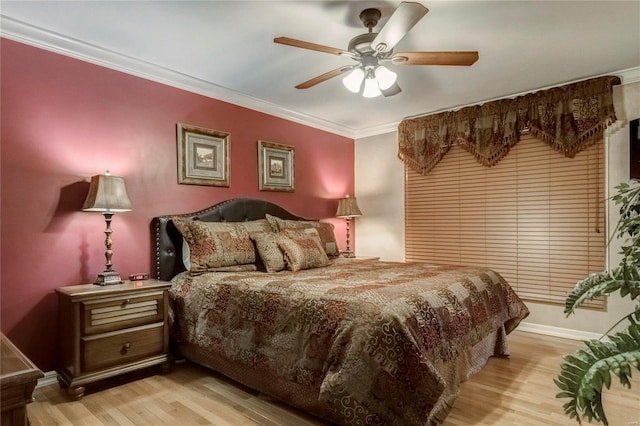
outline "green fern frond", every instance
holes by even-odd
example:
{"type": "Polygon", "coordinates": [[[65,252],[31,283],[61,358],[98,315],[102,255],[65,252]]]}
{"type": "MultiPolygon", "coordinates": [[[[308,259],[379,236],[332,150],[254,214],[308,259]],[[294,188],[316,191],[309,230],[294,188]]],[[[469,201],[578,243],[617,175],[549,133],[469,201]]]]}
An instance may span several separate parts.
{"type": "MultiPolygon", "coordinates": [[[[608,425],[602,404],[602,389],[610,387],[613,373],[624,387],[631,387],[630,377],[633,369],[640,371],[640,305],[612,326],[611,330],[624,321],[629,321],[628,329],[610,336],[606,333],[608,340],[593,340],[585,343],[587,347],[565,357],[558,378],[554,380],[561,392],[557,394],[556,398],[569,398],[568,402],[563,405],[566,415],[581,424],[581,417],[590,421],[594,419],[608,425]]],[[[629,297],[634,300],[640,297],[640,181],[633,181],[616,186],[618,193],[611,198],[619,207],[620,217],[613,235],[623,241],[621,262],[617,268],[591,275],[578,282],[567,297],[564,312],[568,316],[584,303],[597,297],[619,291],[621,297],[629,297]]]]}
{"type": "Polygon", "coordinates": [[[622,265],[623,281],[620,286],[620,292],[622,297],[629,295],[632,300],[634,300],[640,296],[640,261],[631,265],[625,264],[622,265]]]}
{"type": "Polygon", "coordinates": [[[619,291],[622,297],[630,296],[633,301],[640,296],[640,263],[632,266],[626,265],[607,271],[592,274],[582,280],[578,281],[572,291],[566,296],[564,313],[568,316],[574,313],[576,309],[586,302],[598,297],[619,291]]]}
{"type": "Polygon", "coordinates": [[[631,369],[640,370],[640,324],[632,323],[627,329],[613,335],[606,341],[592,340],[586,343],[587,349],[581,349],[572,355],[566,356],[562,365],[560,374],[554,382],[562,392],[557,394],[556,398],[570,398],[570,401],[563,405],[566,414],[581,423],[581,418],[585,418],[589,421],[594,419],[608,425],[607,419],[602,404],[602,394],[603,386],[610,389],[612,372],[624,386],[630,387],[631,369]]]}
{"type": "Polygon", "coordinates": [[[629,183],[622,183],[615,187],[619,192],[611,199],[618,205],[620,205],[620,217],[615,230],[614,234],[618,239],[628,238],[632,244],[622,247],[623,261],[621,262],[631,265],[637,265],[640,261],[640,183],[636,180],[629,183]]]}

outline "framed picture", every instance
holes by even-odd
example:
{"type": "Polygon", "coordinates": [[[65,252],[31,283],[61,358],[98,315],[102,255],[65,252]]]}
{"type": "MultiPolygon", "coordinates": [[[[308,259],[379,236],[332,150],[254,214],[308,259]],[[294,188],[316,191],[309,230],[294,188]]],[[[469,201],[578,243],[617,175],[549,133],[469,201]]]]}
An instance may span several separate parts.
{"type": "Polygon", "coordinates": [[[279,191],[294,192],[294,147],[259,140],[258,145],[259,177],[259,189],[263,191],[279,191]]]}
{"type": "Polygon", "coordinates": [[[177,127],[178,182],[182,184],[207,185],[229,187],[229,151],[230,133],[198,127],[179,123],[177,127]]]}

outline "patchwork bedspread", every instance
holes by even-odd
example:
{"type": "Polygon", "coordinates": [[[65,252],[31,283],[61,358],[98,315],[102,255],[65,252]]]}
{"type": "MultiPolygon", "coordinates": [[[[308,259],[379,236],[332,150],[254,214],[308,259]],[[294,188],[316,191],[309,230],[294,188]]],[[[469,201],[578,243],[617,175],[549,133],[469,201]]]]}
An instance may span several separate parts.
{"type": "Polygon", "coordinates": [[[528,313],[527,308],[500,275],[490,270],[471,267],[435,266],[426,264],[336,259],[327,267],[294,272],[210,273],[193,277],[185,273],[175,277],[170,293],[174,302],[178,339],[207,350],[228,360],[300,385],[318,390],[319,399],[328,406],[341,424],[359,424],[427,425],[440,423],[449,411],[451,398],[457,396],[459,383],[443,371],[457,365],[459,358],[489,335],[512,331],[528,313]]]}

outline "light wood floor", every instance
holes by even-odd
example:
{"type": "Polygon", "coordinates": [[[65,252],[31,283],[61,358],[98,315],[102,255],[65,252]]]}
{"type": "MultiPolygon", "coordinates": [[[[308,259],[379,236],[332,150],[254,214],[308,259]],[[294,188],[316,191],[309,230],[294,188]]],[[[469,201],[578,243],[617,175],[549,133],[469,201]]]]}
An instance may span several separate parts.
{"type": "MultiPolygon", "coordinates": [[[[79,401],[70,401],[57,384],[38,388],[34,393],[36,401],[28,406],[31,425],[205,425],[229,426],[252,425],[274,425],[299,426],[322,425],[326,423],[248,389],[213,372],[190,363],[177,363],[170,374],[147,376],[135,380],[129,379],[87,394],[79,401]]],[[[517,331],[509,335],[511,358],[491,358],[482,371],[463,384],[461,393],[444,426],[475,425],[578,425],[563,415],[562,402],[554,397],[558,391],[553,380],[558,374],[561,357],[582,346],[581,342],[517,331]]],[[[636,373],[630,391],[616,383],[604,396],[606,412],[611,426],[640,426],[640,379],[636,373]]]]}

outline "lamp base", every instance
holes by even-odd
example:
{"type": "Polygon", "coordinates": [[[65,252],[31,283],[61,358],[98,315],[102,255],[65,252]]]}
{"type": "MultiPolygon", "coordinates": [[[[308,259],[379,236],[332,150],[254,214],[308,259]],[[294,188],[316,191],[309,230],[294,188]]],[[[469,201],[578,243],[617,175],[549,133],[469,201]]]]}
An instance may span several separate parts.
{"type": "Polygon", "coordinates": [[[94,284],[104,286],[106,285],[119,284],[123,283],[122,278],[121,280],[120,274],[115,271],[108,270],[98,274],[98,275],[94,284]]]}
{"type": "Polygon", "coordinates": [[[341,255],[346,258],[354,258],[355,256],[355,255],[352,251],[348,250],[346,250],[342,252],[341,251],[341,255]]]}

